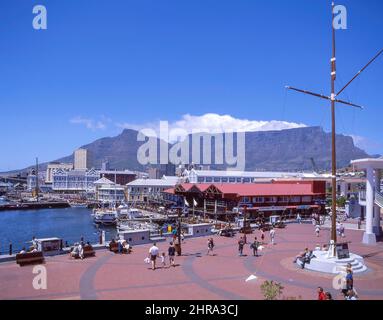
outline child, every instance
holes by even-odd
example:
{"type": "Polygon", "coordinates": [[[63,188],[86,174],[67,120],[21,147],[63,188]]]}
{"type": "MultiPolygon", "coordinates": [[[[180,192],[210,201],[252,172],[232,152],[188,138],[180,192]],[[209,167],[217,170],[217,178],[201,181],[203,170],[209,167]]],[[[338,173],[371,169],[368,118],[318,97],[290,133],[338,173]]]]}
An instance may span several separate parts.
{"type": "Polygon", "coordinates": [[[166,267],[165,256],[166,258],[165,253],[164,251],[161,256],[161,262],[163,267],[166,267]]]}

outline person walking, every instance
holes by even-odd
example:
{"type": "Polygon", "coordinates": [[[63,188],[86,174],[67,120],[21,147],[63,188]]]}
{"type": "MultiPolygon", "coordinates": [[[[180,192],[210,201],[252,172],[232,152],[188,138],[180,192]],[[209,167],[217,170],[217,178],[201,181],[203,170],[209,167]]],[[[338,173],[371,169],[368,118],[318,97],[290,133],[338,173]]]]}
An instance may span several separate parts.
{"type": "Polygon", "coordinates": [[[258,242],[257,237],[255,237],[254,241],[250,246],[250,247],[253,251],[253,256],[258,256],[258,248],[260,245],[259,240],[258,242]]]}
{"type": "Polygon", "coordinates": [[[274,246],[275,242],[275,229],[273,228],[271,228],[270,233],[271,244],[273,244],[274,246]]]}
{"type": "Polygon", "coordinates": [[[345,236],[345,229],[343,224],[341,223],[339,227],[339,234],[343,239],[345,236]]]}
{"type": "Polygon", "coordinates": [[[212,252],[213,252],[214,246],[214,242],[212,238],[209,238],[208,241],[207,246],[208,244],[208,248],[207,255],[209,255],[211,251],[212,252]]]}
{"type": "Polygon", "coordinates": [[[263,228],[261,230],[261,241],[264,242],[265,238],[265,232],[263,228]]]}
{"type": "Polygon", "coordinates": [[[326,300],[326,296],[324,292],[322,287],[318,287],[317,290],[318,296],[318,300],[326,300]]]}
{"type": "Polygon", "coordinates": [[[301,223],[301,217],[299,213],[297,215],[297,221],[300,225],[301,223]]]}
{"type": "Polygon", "coordinates": [[[243,237],[241,237],[238,242],[238,248],[239,256],[242,256],[243,255],[243,251],[244,245],[245,244],[244,241],[243,237]]]}
{"type": "Polygon", "coordinates": [[[169,261],[169,267],[171,266],[175,267],[175,252],[176,252],[173,242],[170,242],[170,245],[168,249],[169,261]]]}
{"type": "Polygon", "coordinates": [[[153,245],[149,250],[149,254],[152,265],[152,270],[155,270],[156,266],[156,259],[159,254],[159,249],[156,245],[156,243],[153,243],[153,245]]]}
{"type": "Polygon", "coordinates": [[[315,230],[316,236],[319,237],[320,231],[320,226],[318,225],[316,225],[315,230]]]}

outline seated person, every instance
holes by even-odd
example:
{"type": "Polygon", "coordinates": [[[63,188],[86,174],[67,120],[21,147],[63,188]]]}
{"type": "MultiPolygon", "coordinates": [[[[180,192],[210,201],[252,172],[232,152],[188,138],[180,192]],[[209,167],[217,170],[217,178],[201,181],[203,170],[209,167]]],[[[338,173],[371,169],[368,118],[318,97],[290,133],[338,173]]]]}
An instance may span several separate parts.
{"type": "Polygon", "coordinates": [[[325,244],[323,245],[321,250],[324,251],[328,251],[328,246],[325,244]]]}
{"type": "Polygon", "coordinates": [[[131,247],[127,242],[126,240],[123,245],[123,251],[127,253],[130,253],[131,251],[131,247]]]}
{"type": "Polygon", "coordinates": [[[311,260],[314,256],[312,251],[309,251],[305,253],[304,257],[303,257],[300,259],[302,263],[301,266],[302,269],[304,269],[306,263],[310,263],[311,260]]]}
{"type": "Polygon", "coordinates": [[[18,253],[23,254],[27,253],[26,250],[26,249],[24,246],[20,252],[18,253]]]}
{"type": "Polygon", "coordinates": [[[299,258],[301,261],[302,257],[303,259],[304,257],[309,250],[307,249],[309,248],[305,248],[304,251],[297,255],[294,260],[293,263],[296,263],[299,258]]]}
{"type": "Polygon", "coordinates": [[[80,244],[76,243],[75,244],[71,251],[70,252],[70,257],[74,257],[75,258],[79,257],[80,253],[79,249],[79,245],[80,244]]]}

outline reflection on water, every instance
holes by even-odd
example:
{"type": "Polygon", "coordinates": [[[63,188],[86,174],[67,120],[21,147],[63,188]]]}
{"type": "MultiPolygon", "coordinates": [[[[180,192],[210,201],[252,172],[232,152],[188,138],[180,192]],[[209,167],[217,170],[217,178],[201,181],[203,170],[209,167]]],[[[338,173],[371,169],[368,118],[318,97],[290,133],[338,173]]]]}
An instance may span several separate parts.
{"type": "Polygon", "coordinates": [[[18,251],[24,246],[30,246],[29,242],[34,235],[37,238],[58,237],[71,244],[78,241],[82,235],[85,241],[89,241],[92,243],[98,243],[101,229],[106,231],[106,239],[108,240],[116,236],[116,227],[99,227],[93,223],[93,218],[91,215],[91,210],[84,208],[67,208],[65,209],[22,210],[0,212],[0,250],[1,254],[7,253],[9,249],[9,243],[12,242],[14,251],[18,251]]]}

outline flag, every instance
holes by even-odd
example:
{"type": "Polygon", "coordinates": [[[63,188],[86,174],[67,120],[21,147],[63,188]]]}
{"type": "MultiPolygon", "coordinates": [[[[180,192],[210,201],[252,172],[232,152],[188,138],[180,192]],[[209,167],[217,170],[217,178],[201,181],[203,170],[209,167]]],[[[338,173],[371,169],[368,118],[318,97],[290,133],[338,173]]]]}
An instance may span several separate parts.
{"type": "Polygon", "coordinates": [[[186,197],[184,200],[184,204],[188,207],[189,207],[189,204],[187,200],[186,201],[186,197]]]}
{"type": "Polygon", "coordinates": [[[197,202],[193,197],[193,206],[197,206],[197,202]]]}

